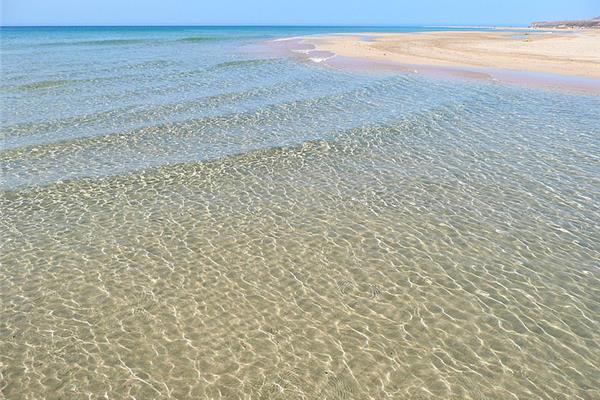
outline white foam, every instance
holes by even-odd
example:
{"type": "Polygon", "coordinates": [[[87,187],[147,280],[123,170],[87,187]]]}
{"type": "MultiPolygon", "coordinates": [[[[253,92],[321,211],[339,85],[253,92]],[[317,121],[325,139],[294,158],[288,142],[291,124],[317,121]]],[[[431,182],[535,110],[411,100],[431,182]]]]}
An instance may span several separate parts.
{"type": "Polygon", "coordinates": [[[320,63],[328,60],[336,56],[334,55],[327,57],[309,57],[309,60],[316,63],[320,63]]]}
{"type": "Polygon", "coordinates": [[[289,37],[274,39],[273,42],[280,42],[294,40],[299,40],[304,38],[302,37],[298,37],[299,36],[295,37],[289,37]]]}

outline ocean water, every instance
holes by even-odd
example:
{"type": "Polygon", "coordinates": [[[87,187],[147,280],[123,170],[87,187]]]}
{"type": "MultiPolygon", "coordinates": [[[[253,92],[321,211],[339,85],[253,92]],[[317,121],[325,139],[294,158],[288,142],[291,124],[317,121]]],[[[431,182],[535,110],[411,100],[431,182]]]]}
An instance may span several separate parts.
{"type": "Polygon", "coordinates": [[[266,43],[278,38],[317,33],[376,31],[372,28],[1,28],[2,69],[0,247],[0,398],[22,399],[600,399],[600,96],[524,88],[487,82],[345,71],[274,53],[266,43]]]}

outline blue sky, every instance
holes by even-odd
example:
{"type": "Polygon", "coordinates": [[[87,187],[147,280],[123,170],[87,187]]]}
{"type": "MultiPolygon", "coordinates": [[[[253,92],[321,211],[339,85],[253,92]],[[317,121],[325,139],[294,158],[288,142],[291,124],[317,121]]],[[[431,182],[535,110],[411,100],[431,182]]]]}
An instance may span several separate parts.
{"type": "Polygon", "coordinates": [[[423,25],[483,24],[488,25],[525,25],[534,20],[565,19],[585,18],[600,15],[600,0],[381,0],[217,0],[209,1],[201,0],[0,0],[2,7],[1,21],[3,25],[177,25],[185,24],[212,25],[229,25],[233,24],[254,25],[423,25]]]}

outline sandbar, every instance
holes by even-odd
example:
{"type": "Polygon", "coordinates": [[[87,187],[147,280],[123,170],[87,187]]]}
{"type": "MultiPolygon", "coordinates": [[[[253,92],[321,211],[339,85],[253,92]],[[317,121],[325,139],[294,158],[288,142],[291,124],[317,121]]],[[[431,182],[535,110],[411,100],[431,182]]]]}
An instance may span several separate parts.
{"type": "Polygon", "coordinates": [[[391,62],[399,64],[450,67],[487,68],[557,74],[583,78],[600,79],[600,30],[591,30],[509,32],[505,31],[442,31],[415,33],[382,33],[338,34],[304,37],[302,42],[314,46],[315,50],[349,58],[382,62],[391,62]]]}

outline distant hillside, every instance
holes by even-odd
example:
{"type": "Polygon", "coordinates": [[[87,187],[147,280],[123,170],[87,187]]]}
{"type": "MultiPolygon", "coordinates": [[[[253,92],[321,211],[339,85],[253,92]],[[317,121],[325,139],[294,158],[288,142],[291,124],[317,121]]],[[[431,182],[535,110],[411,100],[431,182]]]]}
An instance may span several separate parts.
{"type": "Polygon", "coordinates": [[[593,28],[600,29],[600,17],[590,19],[582,20],[549,21],[538,22],[534,22],[529,26],[532,28],[593,28]]]}

